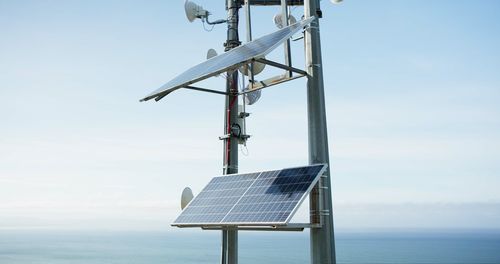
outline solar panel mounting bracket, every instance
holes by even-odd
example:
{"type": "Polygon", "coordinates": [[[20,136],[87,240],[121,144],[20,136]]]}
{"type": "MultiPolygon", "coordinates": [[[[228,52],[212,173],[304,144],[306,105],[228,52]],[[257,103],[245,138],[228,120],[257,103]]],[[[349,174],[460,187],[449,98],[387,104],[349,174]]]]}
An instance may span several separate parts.
{"type": "MultiPolygon", "coordinates": [[[[221,91],[214,90],[210,89],[204,88],[188,85],[189,86],[179,87],[182,88],[193,90],[210,93],[225,95],[228,95],[228,93],[221,91]]],[[[155,100],[155,101],[159,101],[160,100],[175,90],[177,90],[178,89],[173,89],[170,91],[168,91],[163,94],[156,97],[155,100]]]]}
{"type": "Polygon", "coordinates": [[[204,230],[225,230],[229,228],[237,229],[239,231],[291,231],[300,232],[307,228],[313,229],[314,228],[321,228],[321,224],[299,223],[289,223],[288,225],[284,226],[238,226],[234,227],[218,226],[202,226],[201,229],[204,230]]]}
{"type": "Polygon", "coordinates": [[[251,80],[250,82],[249,89],[239,93],[239,95],[243,95],[252,92],[266,88],[302,77],[307,76],[307,72],[299,69],[269,60],[262,58],[254,59],[250,61],[251,63],[255,62],[259,62],[265,64],[278,68],[283,69],[287,71],[287,73],[269,78],[264,80],[260,81],[251,80]],[[288,72],[294,72],[299,75],[289,76],[288,72]]]}
{"type": "Polygon", "coordinates": [[[287,70],[289,72],[294,72],[306,76],[306,72],[301,70],[278,63],[264,59],[263,57],[275,49],[279,45],[293,36],[293,34],[307,27],[316,17],[310,17],[288,26],[270,34],[266,35],[230,50],[222,54],[218,55],[187,70],[159,88],[140,100],[141,101],[147,101],[151,99],[158,101],[174,91],[182,88],[186,88],[200,91],[223,94],[223,92],[202,88],[191,86],[193,84],[208,78],[227,72],[232,72],[236,71],[243,65],[251,63],[256,61],[287,70]]]}
{"type": "Polygon", "coordinates": [[[225,140],[230,138],[231,136],[231,134],[226,134],[222,136],[219,136],[219,140],[225,140]]]}
{"type": "MultiPolygon", "coordinates": [[[[225,165],[224,167],[223,165],[223,169],[227,170],[228,169],[233,169],[237,170],[238,168],[238,166],[237,165],[233,165],[229,166],[225,165]]],[[[177,226],[180,227],[182,226],[177,226]]]]}
{"type": "Polygon", "coordinates": [[[298,69],[297,68],[286,65],[273,61],[262,58],[258,58],[256,59],[252,59],[252,61],[255,61],[263,63],[274,67],[297,73],[304,76],[308,75],[306,71],[298,69]]]}
{"type": "Polygon", "coordinates": [[[215,90],[198,87],[192,86],[188,85],[190,86],[185,86],[182,88],[193,90],[205,92],[211,93],[224,95],[228,95],[228,93],[226,92],[215,90]]]}
{"type": "Polygon", "coordinates": [[[259,90],[273,86],[279,84],[289,81],[304,77],[303,75],[297,75],[290,77],[288,77],[286,73],[282,75],[275,76],[261,81],[256,81],[249,86],[249,89],[239,93],[239,95],[243,95],[254,91],[259,90]]]}

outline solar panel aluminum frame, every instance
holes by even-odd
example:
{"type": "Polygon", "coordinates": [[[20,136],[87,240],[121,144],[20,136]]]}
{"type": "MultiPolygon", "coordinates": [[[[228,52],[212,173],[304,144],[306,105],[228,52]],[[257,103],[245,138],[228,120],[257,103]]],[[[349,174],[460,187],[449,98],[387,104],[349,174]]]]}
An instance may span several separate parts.
{"type": "Polygon", "coordinates": [[[289,216],[285,221],[285,225],[289,223],[289,222],[293,217],[298,209],[302,204],[305,199],[310,193],[316,184],[318,184],[321,178],[326,170],[329,164],[323,163],[320,164],[313,164],[316,165],[324,165],[317,175],[315,179],[312,181],[310,185],[304,193],[300,200],[299,201],[291,212],[289,216]]]}
{"type": "MultiPolygon", "coordinates": [[[[319,181],[322,176],[326,170],[329,164],[321,163],[316,164],[312,164],[307,166],[324,165],[323,166],[316,176],[297,203],[291,211],[289,216],[282,222],[262,222],[254,223],[246,222],[208,223],[173,223],[170,225],[182,228],[195,227],[199,227],[203,228],[205,227],[214,228],[219,227],[224,229],[225,228],[241,226],[248,227],[267,227],[265,226],[275,227],[286,226],[293,217],[298,209],[314,187],[319,181]]],[[[241,196],[242,198],[255,182],[263,173],[268,172],[274,171],[276,170],[260,171],[258,176],[256,177],[254,181],[241,196]]],[[[248,173],[243,173],[239,174],[235,174],[216,176],[217,177],[234,176],[244,174],[250,174],[248,173]]],[[[300,166],[296,167],[286,168],[287,169],[292,169],[301,168],[306,166],[300,166]]],[[[196,197],[191,200],[185,208],[188,208],[190,204],[194,201],[196,197]]],[[[238,202],[236,202],[232,209],[226,215],[226,217],[234,207],[238,202]]]]}
{"type": "MultiPolygon", "coordinates": [[[[148,96],[140,100],[141,102],[146,101],[147,101],[154,98],[156,102],[160,100],[164,97],[172,92],[182,88],[187,88],[189,89],[191,85],[196,83],[214,76],[220,75],[220,74],[233,71],[237,71],[240,67],[251,62],[253,58],[246,61],[244,61],[226,68],[224,68],[218,71],[212,72],[211,74],[200,77],[187,82],[181,85],[176,86],[165,90],[161,92],[151,95],[148,96]]],[[[223,93],[225,92],[220,92],[223,93]]]]}
{"type": "Polygon", "coordinates": [[[157,101],[174,91],[211,77],[225,72],[237,70],[238,68],[255,60],[261,59],[297,32],[302,28],[308,26],[316,17],[311,17],[301,21],[247,43],[243,45],[230,50],[228,52],[221,54],[201,63],[196,65],[182,73],[167,83],[139,101],[147,101],[154,98],[157,101]],[[245,51],[253,54],[247,57],[239,58],[242,60],[229,65],[224,65],[224,60],[230,58],[239,52],[245,53],[245,51]],[[269,38],[274,35],[280,36],[281,32],[285,35],[273,44],[268,45],[264,50],[259,50],[259,53],[256,49],[263,45],[264,39],[269,38]],[[214,68],[213,71],[207,72],[202,70],[200,72],[199,68],[214,68]],[[221,66],[215,64],[210,65],[210,62],[218,61],[219,59],[221,66]],[[183,75],[185,75],[192,77],[190,78],[183,75]]]}

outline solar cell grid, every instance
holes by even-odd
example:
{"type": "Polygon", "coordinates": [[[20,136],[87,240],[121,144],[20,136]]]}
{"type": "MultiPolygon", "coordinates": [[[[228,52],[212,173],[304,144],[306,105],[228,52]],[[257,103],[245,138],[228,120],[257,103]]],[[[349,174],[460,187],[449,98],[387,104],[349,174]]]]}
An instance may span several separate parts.
{"type": "Polygon", "coordinates": [[[252,173],[248,174],[241,174],[230,177],[214,177],[209,183],[200,193],[196,198],[191,201],[180,216],[176,220],[176,222],[186,222],[211,223],[221,221],[257,177],[260,173],[252,173]]]}
{"type": "Polygon", "coordinates": [[[326,166],[322,164],[303,167],[272,171],[244,174],[222,176],[213,178],[200,194],[196,196],[175,221],[172,225],[250,225],[283,224],[287,223],[301,201],[319,178],[326,166]]]}

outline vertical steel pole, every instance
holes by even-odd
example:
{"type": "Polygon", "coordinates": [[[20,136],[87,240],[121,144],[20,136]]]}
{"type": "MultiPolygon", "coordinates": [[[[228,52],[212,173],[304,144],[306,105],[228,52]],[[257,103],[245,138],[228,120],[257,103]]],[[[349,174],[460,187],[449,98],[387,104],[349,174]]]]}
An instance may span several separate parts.
{"type": "MultiPolygon", "coordinates": [[[[282,18],[282,26],[285,27],[289,25],[289,16],[288,9],[287,0],[281,0],[281,4],[282,12],[281,16],[282,18]]],[[[287,39],[285,43],[284,44],[285,64],[290,67],[292,66],[291,52],[290,39],[287,39]]],[[[290,78],[291,77],[292,77],[293,72],[291,71],[287,71],[286,76],[290,78]]]]}
{"type": "MultiPolygon", "coordinates": [[[[245,7],[245,11],[246,17],[245,15],[246,21],[246,41],[248,42],[252,41],[252,36],[251,17],[251,11],[250,2],[249,0],[245,0],[244,3],[245,7]]],[[[249,64],[248,75],[250,83],[254,84],[254,74],[253,70],[254,68],[254,64],[253,62],[249,64]]],[[[245,126],[245,130],[246,132],[246,128],[245,126]]]]}
{"type": "MultiPolygon", "coordinates": [[[[232,133],[233,124],[237,124],[238,112],[238,70],[227,71],[226,90],[228,94],[225,99],[225,134],[229,135],[224,142],[224,174],[233,174],[238,172],[238,137],[232,133]]],[[[227,40],[224,45],[226,51],[230,50],[240,45],[238,30],[240,0],[227,0],[226,4],[226,8],[228,12],[227,27],[227,40]]],[[[222,264],[238,264],[238,236],[237,229],[228,228],[228,229],[222,231],[223,244],[222,245],[222,264]]]]}
{"type": "MultiPolygon", "coordinates": [[[[319,20],[317,17],[311,24],[305,34],[306,66],[308,74],[307,89],[308,131],[309,164],[322,163],[326,163],[330,165],[329,158],[326,116],[322,62],[319,25],[319,20]]],[[[336,264],[334,233],[330,170],[331,166],[329,166],[325,174],[313,189],[310,195],[310,222],[322,224],[320,228],[311,228],[310,248],[311,254],[311,263],[316,264],[336,264]]],[[[320,11],[319,0],[304,0],[304,12],[306,18],[313,16],[319,17],[320,11]]]]}
{"type": "Polygon", "coordinates": [[[252,41],[252,37],[251,18],[251,9],[250,5],[249,0],[245,0],[244,3],[245,7],[245,11],[246,17],[245,15],[246,23],[246,41],[248,42],[252,41]]]}

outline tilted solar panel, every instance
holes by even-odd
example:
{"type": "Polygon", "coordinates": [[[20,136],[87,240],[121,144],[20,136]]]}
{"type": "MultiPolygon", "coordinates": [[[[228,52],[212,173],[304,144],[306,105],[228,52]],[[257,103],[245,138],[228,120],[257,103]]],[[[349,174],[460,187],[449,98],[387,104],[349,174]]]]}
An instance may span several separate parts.
{"type": "Polygon", "coordinates": [[[193,67],[182,73],[141,100],[146,101],[157,97],[161,97],[175,90],[229,70],[237,68],[255,58],[262,58],[312,21],[315,17],[311,17],[267,35],[254,40],[220,55],[216,56],[193,67]]]}
{"type": "Polygon", "coordinates": [[[276,225],[286,225],[306,196],[323,173],[327,166],[326,164],[315,165],[279,170],[242,174],[238,174],[214,177],[202,191],[191,202],[174,222],[173,226],[200,226],[247,225],[255,226],[276,225]]]}

